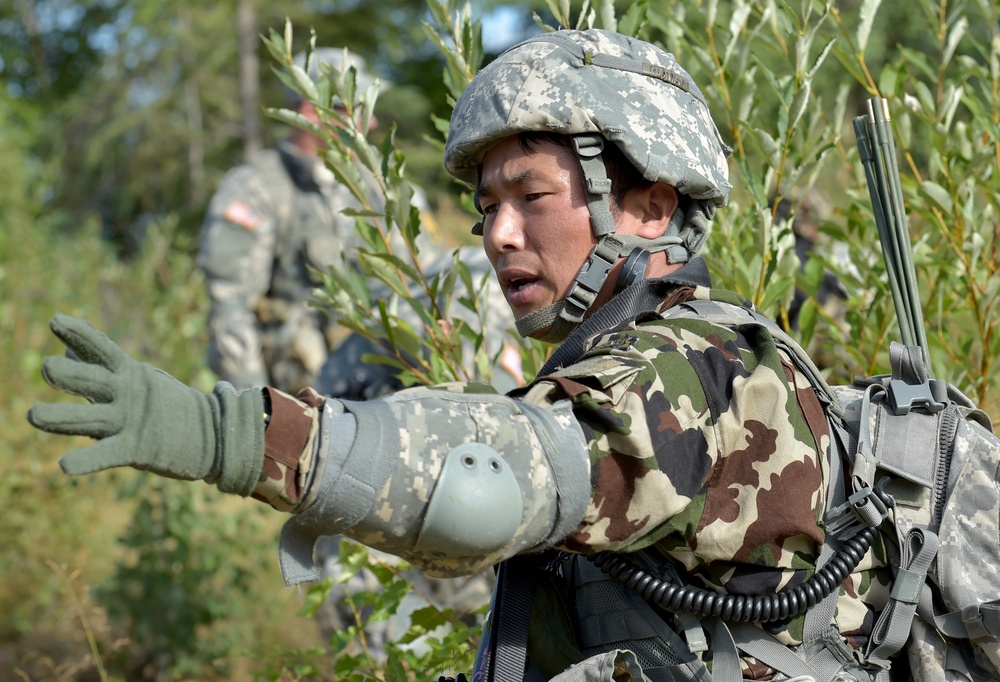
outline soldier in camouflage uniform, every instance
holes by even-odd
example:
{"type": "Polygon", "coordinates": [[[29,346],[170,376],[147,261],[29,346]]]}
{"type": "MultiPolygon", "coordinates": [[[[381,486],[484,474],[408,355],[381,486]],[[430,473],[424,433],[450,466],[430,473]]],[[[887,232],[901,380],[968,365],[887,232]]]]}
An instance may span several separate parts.
{"type": "MultiPolygon", "coordinates": [[[[502,396],[465,384],[405,390],[383,399],[353,403],[303,393],[294,398],[271,388],[238,392],[222,385],[209,395],[189,389],[134,361],[86,323],[59,315],[51,326],[90,365],[47,359],[43,373],[56,388],[95,397],[148,395],[150,399],[91,406],[36,405],[28,417],[39,428],[103,439],[62,459],[65,472],[75,475],[123,465],[216,484],[223,492],[252,496],[293,515],[280,534],[280,564],[289,584],[316,578],[312,549],[321,535],[339,533],[412,562],[434,576],[462,575],[503,562],[501,573],[534,570],[528,659],[489,679],[628,680],[710,679],[706,661],[716,679],[788,679],[795,675],[773,650],[802,644],[806,615],[747,625],[752,643],[738,653],[720,620],[656,612],[647,605],[587,591],[600,580],[581,558],[623,552],[717,595],[783,594],[809,579],[825,549],[822,522],[831,473],[824,455],[830,436],[816,392],[771,335],[761,326],[721,326],[697,317],[672,317],[674,310],[709,299],[751,309],[743,297],[712,289],[699,252],[728,193],[727,153],[700,91],[672,56],[647,43],[600,30],[563,31],[538,36],[508,50],[477,76],[455,106],[444,157],[448,171],[473,185],[484,219],[476,226],[521,333],[560,344],[533,383],[502,396]],[[204,416],[205,428],[178,430],[186,411],[204,416]],[[110,410],[107,425],[93,425],[102,410],[110,410]],[[139,422],[163,424],[162,429],[137,429],[139,422]]],[[[869,678],[853,661],[852,649],[864,643],[872,628],[872,614],[886,599],[875,558],[868,557],[819,617],[822,635],[804,644],[845,680],[869,678]]],[[[476,675],[509,646],[492,634],[515,609],[501,587],[476,675]]]]}
{"type": "MultiPolygon", "coordinates": [[[[343,214],[345,208],[361,208],[349,190],[338,183],[318,155],[326,144],[321,137],[297,128],[275,148],[266,150],[224,175],[209,206],[201,233],[198,266],[205,273],[210,301],[208,363],[218,376],[239,388],[268,384],[293,393],[313,383],[336,340],[331,321],[307,304],[317,283],[309,268],[341,263],[343,254],[350,253],[361,244],[354,232],[354,218],[343,214]]],[[[338,69],[346,52],[326,47],[315,51],[309,68],[318,77],[318,63],[325,62],[338,69]]],[[[317,118],[313,105],[288,89],[286,106],[315,122],[317,118]]],[[[366,89],[373,80],[360,58],[347,52],[348,60],[356,69],[359,89],[366,89]]],[[[297,56],[298,64],[304,67],[304,55],[297,56]]]]}

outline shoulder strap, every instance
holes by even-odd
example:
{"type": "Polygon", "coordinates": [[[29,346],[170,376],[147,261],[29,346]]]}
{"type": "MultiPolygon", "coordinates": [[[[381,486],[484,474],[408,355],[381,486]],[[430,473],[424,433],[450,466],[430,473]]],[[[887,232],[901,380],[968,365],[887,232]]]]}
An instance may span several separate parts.
{"type": "Polygon", "coordinates": [[[757,312],[733,304],[717,301],[700,299],[682,303],[667,310],[663,315],[664,319],[695,318],[704,319],[716,324],[735,327],[747,324],[755,324],[767,328],[771,335],[789,350],[795,362],[814,386],[822,390],[832,403],[837,403],[836,396],[819,369],[798,343],[781,328],[776,322],[757,312]]]}
{"type": "Polygon", "coordinates": [[[519,555],[503,561],[499,566],[487,627],[472,677],[483,682],[520,682],[524,680],[527,661],[527,644],[532,601],[536,582],[532,579],[532,568],[537,565],[538,558],[530,555],[519,555]]]}

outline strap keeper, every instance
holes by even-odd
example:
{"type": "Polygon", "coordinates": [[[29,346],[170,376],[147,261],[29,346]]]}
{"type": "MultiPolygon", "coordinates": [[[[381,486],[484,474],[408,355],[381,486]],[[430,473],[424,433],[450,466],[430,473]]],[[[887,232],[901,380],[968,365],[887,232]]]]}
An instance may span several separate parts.
{"type": "Polygon", "coordinates": [[[996,602],[969,606],[962,609],[961,616],[967,632],[970,639],[988,638],[993,641],[1000,632],[996,632],[997,624],[996,611],[998,607],[996,602]]]}
{"type": "Polygon", "coordinates": [[[594,194],[610,194],[612,186],[612,181],[608,179],[587,178],[587,188],[589,193],[594,194]]]}
{"type": "Polygon", "coordinates": [[[922,572],[916,572],[908,570],[904,568],[899,568],[890,594],[891,598],[908,604],[915,604],[919,603],[920,596],[926,579],[926,571],[922,572]]]}
{"type": "Polygon", "coordinates": [[[604,140],[602,136],[598,134],[588,135],[584,133],[579,135],[575,135],[571,138],[574,150],[579,157],[584,158],[591,158],[599,156],[603,152],[604,144],[604,140]]]}

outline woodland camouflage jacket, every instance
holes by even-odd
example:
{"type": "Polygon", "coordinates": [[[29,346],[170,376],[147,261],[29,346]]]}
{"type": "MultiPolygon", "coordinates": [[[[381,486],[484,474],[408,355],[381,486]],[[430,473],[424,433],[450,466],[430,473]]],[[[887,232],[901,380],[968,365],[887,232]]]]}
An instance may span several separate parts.
{"type": "MultiPolygon", "coordinates": [[[[829,470],[825,455],[829,434],[822,407],[806,379],[762,327],[728,328],[700,319],[663,319],[660,313],[681,300],[708,298],[750,307],[751,303],[732,293],[668,282],[659,307],[585,340],[580,358],[506,397],[473,392],[481,388],[463,385],[403,391],[387,399],[354,404],[328,400],[321,408],[315,446],[297,450],[303,462],[315,450],[311,484],[285,507],[298,514],[283,529],[281,559],[287,582],[311,579],[311,547],[316,535],[343,533],[367,545],[402,556],[435,576],[471,572],[523,552],[551,546],[577,552],[630,551],[652,547],[674,561],[693,582],[734,594],[767,594],[799,584],[812,574],[825,537],[822,526],[829,470]],[[421,552],[417,539],[422,518],[445,456],[459,444],[473,441],[489,444],[510,464],[522,492],[521,522],[513,538],[488,552],[446,554],[421,552]]],[[[835,622],[855,647],[864,642],[873,622],[867,601],[879,610],[887,597],[868,557],[843,586],[835,622]]],[[[768,628],[788,645],[800,641],[802,617],[787,623],[771,623],[768,628]]]]}

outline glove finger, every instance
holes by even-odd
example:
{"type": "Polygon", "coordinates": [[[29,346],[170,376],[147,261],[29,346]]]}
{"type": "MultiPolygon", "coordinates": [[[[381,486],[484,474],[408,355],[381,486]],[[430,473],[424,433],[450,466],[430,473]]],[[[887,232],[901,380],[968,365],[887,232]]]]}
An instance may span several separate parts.
{"type": "Polygon", "coordinates": [[[74,395],[83,396],[93,402],[108,403],[115,399],[114,375],[103,367],[59,356],[50,356],[44,360],[41,370],[44,380],[52,387],[74,395]]]}
{"type": "Polygon", "coordinates": [[[72,404],[68,403],[37,403],[29,409],[27,417],[29,422],[37,428],[54,434],[87,436],[97,439],[107,438],[118,433],[123,428],[119,409],[109,405],[72,404]]]}
{"type": "Polygon", "coordinates": [[[50,329],[63,343],[86,363],[97,364],[114,371],[130,358],[129,356],[104,334],[92,326],[89,322],[60,313],[56,313],[50,321],[50,329]]]}
{"type": "Polygon", "coordinates": [[[60,465],[64,473],[72,476],[85,475],[111,468],[128,466],[134,462],[122,450],[121,443],[116,442],[117,438],[109,438],[84,448],[68,453],[60,459],[60,465]]]}

